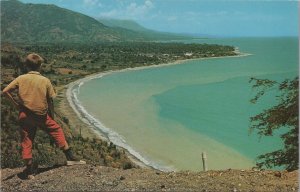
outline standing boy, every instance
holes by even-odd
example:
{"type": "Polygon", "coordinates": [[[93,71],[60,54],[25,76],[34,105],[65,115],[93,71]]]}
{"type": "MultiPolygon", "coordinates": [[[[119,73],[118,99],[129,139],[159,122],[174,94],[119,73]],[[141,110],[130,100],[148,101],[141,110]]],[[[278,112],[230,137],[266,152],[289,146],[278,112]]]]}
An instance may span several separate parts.
{"type": "Polygon", "coordinates": [[[43,60],[44,59],[37,54],[31,53],[26,58],[25,64],[29,71],[28,73],[18,77],[14,80],[3,90],[3,94],[19,109],[19,121],[21,128],[21,135],[22,157],[24,159],[26,166],[24,172],[27,176],[30,179],[34,178],[33,173],[32,150],[33,143],[37,127],[41,128],[49,134],[54,139],[57,146],[62,149],[67,159],[67,165],[81,164],[85,164],[85,162],[74,158],[73,154],[66,141],[62,128],[53,119],[53,115],[48,112],[53,104],[53,99],[56,95],[53,87],[49,79],[43,76],[39,73],[43,60]],[[11,92],[17,89],[18,91],[19,100],[17,101],[12,97],[11,92]]]}

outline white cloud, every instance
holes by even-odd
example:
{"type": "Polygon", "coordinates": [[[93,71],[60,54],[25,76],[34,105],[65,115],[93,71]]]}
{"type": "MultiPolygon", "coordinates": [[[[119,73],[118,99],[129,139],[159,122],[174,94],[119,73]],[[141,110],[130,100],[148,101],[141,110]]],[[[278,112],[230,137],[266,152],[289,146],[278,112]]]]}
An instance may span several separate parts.
{"type": "Polygon", "coordinates": [[[167,18],[167,21],[176,21],[178,19],[177,16],[171,16],[167,18]]]}
{"type": "MultiPolygon", "coordinates": [[[[83,0],[83,2],[84,4],[89,6],[93,6],[99,3],[99,0],[83,0]]],[[[101,4],[101,3],[100,2],[100,4],[101,4]]]]}
{"type": "MultiPolygon", "coordinates": [[[[145,18],[146,16],[149,12],[151,10],[154,8],[154,4],[153,3],[151,0],[145,0],[142,4],[138,4],[134,2],[132,2],[129,4],[127,4],[123,2],[120,5],[117,9],[113,9],[109,11],[100,13],[99,16],[102,17],[107,17],[132,19],[140,18],[138,19],[145,18]]],[[[92,0],[88,0],[90,1],[92,0]]]]}
{"type": "Polygon", "coordinates": [[[100,13],[100,15],[98,16],[103,17],[110,18],[114,18],[118,17],[119,12],[115,9],[111,10],[107,12],[100,13]]]}
{"type": "Polygon", "coordinates": [[[128,15],[135,16],[143,16],[147,14],[149,10],[150,10],[154,7],[152,2],[150,0],[146,0],[143,5],[138,5],[135,3],[131,3],[131,4],[127,6],[126,11],[128,15]]]}
{"type": "Polygon", "coordinates": [[[145,1],[145,6],[146,6],[150,8],[154,7],[153,3],[149,0],[145,1]]]}
{"type": "Polygon", "coordinates": [[[91,8],[96,7],[94,6],[100,7],[104,7],[104,5],[98,0],[83,0],[84,5],[91,8]]]}

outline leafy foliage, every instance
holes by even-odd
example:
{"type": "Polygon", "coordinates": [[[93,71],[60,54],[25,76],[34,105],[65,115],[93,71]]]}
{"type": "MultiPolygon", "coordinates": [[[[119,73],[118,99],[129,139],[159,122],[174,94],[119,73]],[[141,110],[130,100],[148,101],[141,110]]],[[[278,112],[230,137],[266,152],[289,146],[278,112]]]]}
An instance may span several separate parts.
{"type": "Polygon", "coordinates": [[[259,99],[262,96],[269,90],[275,87],[279,90],[281,94],[277,96],[279,103],[272,107],[251,118],[251,122],[252,124],[250,128],[251,131],[256,130],[260,136],[272,136],[275,130],[281,129],[282,130],[288,130],[280,135],[280,136],[284,143],[284,148],[268,153],[259,156],[257,164],[260,168],[261,167],[265,166],[269,168],[277,166],[283,166],[289,171],[298,169],[299,159],[299,149],[298,145],[299,131],[299,113],[298,109],[299,105],[299,94],[298,90],[299,84],[298,76],[292,80],[286,80],[280,83],[266,79],[262,80],[261,79],[251,78],[250,82],[255,82],[252,88],[258,88],[260,89],[255,97],[250,101],[255,104],[259,99]]]}

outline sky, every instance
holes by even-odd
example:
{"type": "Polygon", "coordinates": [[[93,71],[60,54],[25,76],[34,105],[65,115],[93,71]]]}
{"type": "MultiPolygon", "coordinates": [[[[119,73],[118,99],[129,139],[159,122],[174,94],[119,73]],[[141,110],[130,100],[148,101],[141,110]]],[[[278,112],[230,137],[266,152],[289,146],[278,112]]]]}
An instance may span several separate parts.
{"type": "Polygon", "coordinates": [[[108,18],[132,20],[147,28],[159,31],[217,36],[227,36],[231,37],[238,36],[299,36],[299,5],[298,1],[282,0],[270,0],[266,1],[260,0],[21,0],[21,2],[28,3],[54,4],[61,7],[85,14],[95,18],[108,18]]]}

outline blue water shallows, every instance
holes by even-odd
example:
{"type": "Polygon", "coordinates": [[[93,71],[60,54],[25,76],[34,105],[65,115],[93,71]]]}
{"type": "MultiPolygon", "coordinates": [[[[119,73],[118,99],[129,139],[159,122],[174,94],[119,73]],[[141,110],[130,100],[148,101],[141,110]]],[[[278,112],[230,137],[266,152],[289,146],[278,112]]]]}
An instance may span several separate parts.
{"type": "Polygon", "coordinates": [[[86,111],[96,119],[100,120],[104,126],[117,134],[119,139],[126,143],[123,147],[130,148],[137,156],[159,168],[165,167],[182,170],[201,170],[201,154],[204,150],[208,155],[209,169],[244,168],[249,168],[254,165],[255,158],[259,155],[281,147],[282,143],[278,136],[259,138],[255,133],[249,134],[250,117],[277,103],[275,96],[278,93],[274,90],[253,106],[249,101],[256,93],[248,82],[250,77],[265,78],[281,81],[287,78],[293,78],[298,75],[298,38],[236,38],[232,39],[212,39],[193,41],[197,43],[213,43],[237,46],[241,51],[252,54],[244,57],[234,57],[186,61],[182,64],[169,66],[118,72],[85,82],[75,94],[86,111]]]}

